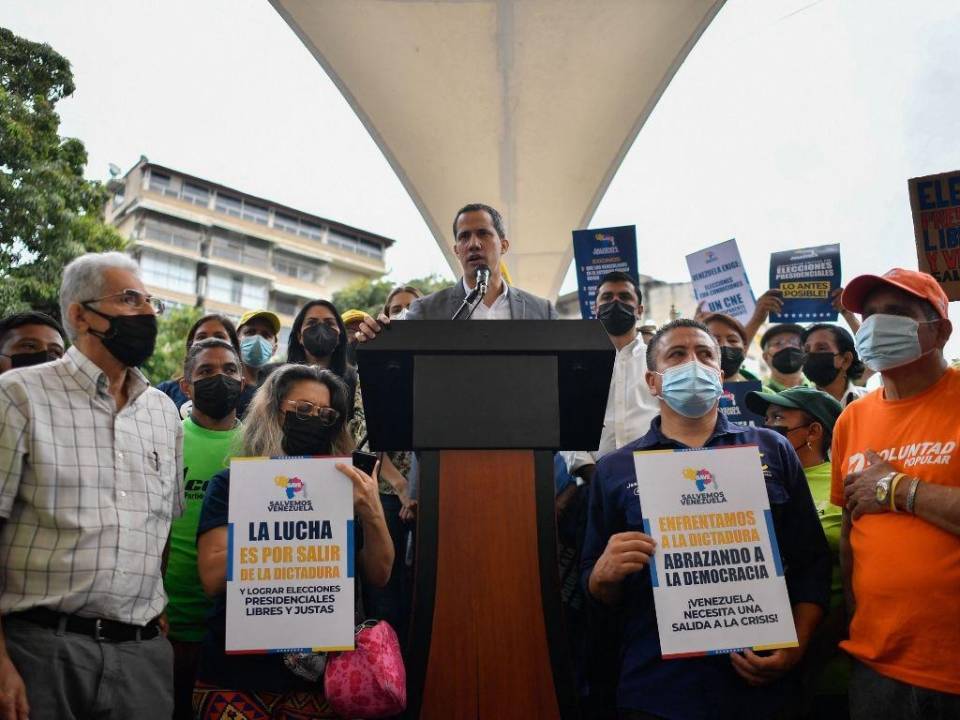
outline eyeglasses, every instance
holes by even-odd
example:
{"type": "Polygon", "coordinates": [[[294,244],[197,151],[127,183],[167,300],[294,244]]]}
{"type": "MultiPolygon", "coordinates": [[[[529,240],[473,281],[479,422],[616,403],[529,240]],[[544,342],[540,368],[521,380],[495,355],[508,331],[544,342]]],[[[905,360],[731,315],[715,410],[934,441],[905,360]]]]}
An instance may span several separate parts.
{"type": "Polygon", "coordinates": [[[789,347],[800,349],[802,349],[802,345],[800,339],[795,337],[785,337],[781,338],[776,338],[770,341],[767,346],[771,350],[777,350],[789,347]]]}
{"type": "Polygon", "coordinates": [[[122,303],[134,309],[140,309],[148,304],[153,307],[155,313],[159,315],[163,313],[165,309],[165,302],[160,299],[133,289],[124,289],[123,291],[93,299],[83,301],[79,304],[85,305],[109,299],[119,298],[122,303]]]}
{"type": "Polygon", "coordinates": [[[283,404],[292,406],[297,418],[302,420],[312,416],[319,417],[321,423],[324,427],[328,427],[332,426],[336,423],[340,416],[339,412],[333,408],[324,406],[319,406],[307,401],[302,401],[286,400],[283,404]]]}

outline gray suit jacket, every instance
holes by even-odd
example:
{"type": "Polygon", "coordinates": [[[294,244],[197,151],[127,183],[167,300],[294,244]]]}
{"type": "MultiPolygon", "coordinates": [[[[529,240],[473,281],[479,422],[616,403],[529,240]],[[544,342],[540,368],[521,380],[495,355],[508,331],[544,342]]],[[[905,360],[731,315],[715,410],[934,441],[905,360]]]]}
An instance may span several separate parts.
{"type": "MultiPolygon", "coordinates": [[[[459,278],[455,285],[414,301],[407,309],[406,319],[450,320],[465,299],[463,283],[459,278]]],[[[558,319],[558,313],[550,301],[533,295],[511,285],[508,294],[508,299],[512,319],[539,320],[558,319]]]]}

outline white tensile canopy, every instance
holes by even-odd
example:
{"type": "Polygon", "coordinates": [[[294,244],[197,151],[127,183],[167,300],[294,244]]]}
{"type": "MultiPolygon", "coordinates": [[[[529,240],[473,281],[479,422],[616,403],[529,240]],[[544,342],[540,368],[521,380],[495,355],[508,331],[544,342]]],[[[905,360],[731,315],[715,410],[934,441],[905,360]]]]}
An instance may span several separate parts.
{"type": "Polygon", "coordinates": [[[514,284],[551,299],[556,296],[572,258],[571,230],[586,226],[627,151],[682,61],[724,2],[716,0],[270,0],[344,94],[406,187],[455,272],[460,268],[453,253],[451,224],[454,212],[468,202],[483,202],[498,208],[505,216],[511,247],[505,261],[514,284]]]}

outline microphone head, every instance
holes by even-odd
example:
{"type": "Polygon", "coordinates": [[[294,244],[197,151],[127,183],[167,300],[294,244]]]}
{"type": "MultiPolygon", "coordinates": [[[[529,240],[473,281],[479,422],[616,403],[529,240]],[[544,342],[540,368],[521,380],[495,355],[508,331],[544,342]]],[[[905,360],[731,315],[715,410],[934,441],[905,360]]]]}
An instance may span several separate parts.
{"type": "Polygon", "coordinates": [[[477,267],[475,271],[475,276],[478,283],[483,285],[487,285],[489,281],[490,275],[490,268],[485,264],[477,267]]]}

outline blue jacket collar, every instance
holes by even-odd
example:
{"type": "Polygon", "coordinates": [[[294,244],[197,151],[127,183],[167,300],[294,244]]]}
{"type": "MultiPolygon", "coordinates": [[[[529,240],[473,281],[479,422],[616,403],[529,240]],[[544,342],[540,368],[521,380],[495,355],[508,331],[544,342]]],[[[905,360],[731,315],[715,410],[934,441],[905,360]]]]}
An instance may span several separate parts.
{"type": "MultiPolygon", "coordinates": [[[[661,416],[657,415],[651,423],[650,430],[643,436],[631,444],[633,449],[642,450],[664,445],[677,444],[677,442],[663,435],[661,428],[661,416]]],[[[730,434],[738,434],[746,432],[747,428],[733,424],[727,420],[726,416],[717,411],[717,420],[712,434],[704,445],[709,446],[713,440],[720,436],[730,434]]]]}

